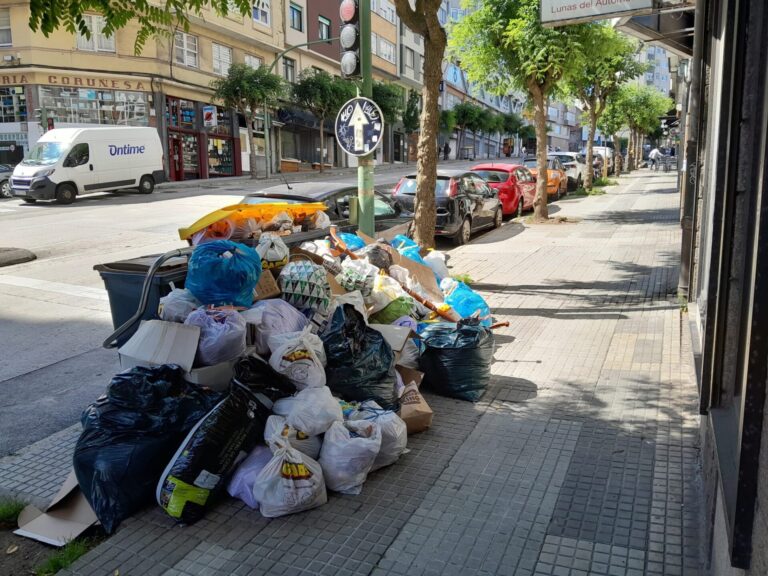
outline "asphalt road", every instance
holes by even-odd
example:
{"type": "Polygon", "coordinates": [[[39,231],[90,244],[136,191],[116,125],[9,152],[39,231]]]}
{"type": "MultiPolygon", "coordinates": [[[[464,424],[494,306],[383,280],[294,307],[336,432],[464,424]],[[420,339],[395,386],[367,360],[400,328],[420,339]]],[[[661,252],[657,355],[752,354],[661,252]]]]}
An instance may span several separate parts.
{"type": "MultiPolygon", "coordinates": [[[[101,342],[113,331],[109,303],[103,283],[93,265],[165,252],[182,246],[176,231],[212,210],[234,203],[245,193],[264,186],[263,182],[244,179],[229,179],[159,187],[151,196],[132,194],[101,194],[84,196],[67,206],[44,202],[28,205],[16,199],[0,199],[0,247],[25,248],[36,253],[37,261],[0,268],[0,458],[77,422],[83,409],[102,393],[112,374],[119,370],[116,352],[102,349],[101,342]]],[[[380,169],[374,180],[377,187],[391,187],[401,176],[415,171],[415,165],[380,169]]],[[[349,172],[312,178],[318,180],[356,182],[356,174],[349,172]]],[[[450,168],[469,167],[471,163],[450,162],[443,165],[450,168]]],[[[300,177],[285,175],[289,181],[300,177]]]]}

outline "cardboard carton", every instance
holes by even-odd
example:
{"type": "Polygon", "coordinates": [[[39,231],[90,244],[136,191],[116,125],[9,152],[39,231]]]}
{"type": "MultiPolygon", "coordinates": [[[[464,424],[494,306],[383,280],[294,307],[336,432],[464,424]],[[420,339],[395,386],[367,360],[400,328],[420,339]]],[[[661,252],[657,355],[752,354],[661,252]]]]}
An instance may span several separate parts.
{"type": "Polygon", "coordinates": [[[13,532],[17,535],[30,538],[51,545],[61,547],[71,540],[77,537],[90,527],[99,521],[79,487],[74,471],[71,471],[66,480],[47,508],[43,512],[31,504],[24,508],[18,518],[19,529],[13,532]]]}
{"type": "Polygon", "coordinates": [[[400,408],[399,415],[406,424],[408,436],[423,431],[430,427],[432,422],[433,412],[422,396],[417,385],[412,382],[406,385],[403,393],[400,399],[400,408]]]}
{"type": "Polygon", "coordinates": [[[159,320],[149,320],[142,322],[134,335],[118,350],[121,368],[128,369],[138,366],[152,367],[167,364],[177,364],[184,370],[187,381],[219,391],[226,390],[233,375],[235,360],[204,367],[192,368],[197,350],[200,333],[200,327],[159,320]]]}
{"type": "Polygon", "coordinates": [[[254,302],[266,299],[280,297],[281,291],[271,270],[263,270],[258,282],[253,293],[253,298],[254,302]]]}

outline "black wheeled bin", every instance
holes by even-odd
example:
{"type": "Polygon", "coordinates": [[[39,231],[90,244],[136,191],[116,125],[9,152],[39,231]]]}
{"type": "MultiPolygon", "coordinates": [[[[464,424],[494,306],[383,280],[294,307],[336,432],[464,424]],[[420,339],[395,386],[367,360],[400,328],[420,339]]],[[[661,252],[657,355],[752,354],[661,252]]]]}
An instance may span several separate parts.
{"type": "MultiPolygon", "coordinates": [[[[147,272],[160,255],[151,255],[128,260],[96,265],[93,269],[99,272],[108,293],[113,325],[116,329],[132,318],[139,306],[142,290],[147,272]]],[[[141,320],[156,318],[160,298],[166,295],[174,288],[183,288],[187,272],[187,257],[176,257],[168,260],[157,270],[153,277],[145,311],[141,320]]],[[[131,337],[140,323],[136,322],[133,327],[117,339],[117,345],[121,346],[131,337]]]]}

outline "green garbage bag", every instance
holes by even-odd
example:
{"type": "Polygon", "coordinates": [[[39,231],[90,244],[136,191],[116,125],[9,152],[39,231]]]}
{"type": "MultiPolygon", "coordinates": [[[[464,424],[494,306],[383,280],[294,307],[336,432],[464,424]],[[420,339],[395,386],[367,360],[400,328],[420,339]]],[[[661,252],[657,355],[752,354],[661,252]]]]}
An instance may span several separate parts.
{"type": "Polygon", "coordinates": [[[380,311],[370,316],[369,322],[379,324],[391,324],[403,316],[409,316],[413,313],[414,307],[414,302],[412,298],[407,296],[403,296],[397,298],[380,311]]]}

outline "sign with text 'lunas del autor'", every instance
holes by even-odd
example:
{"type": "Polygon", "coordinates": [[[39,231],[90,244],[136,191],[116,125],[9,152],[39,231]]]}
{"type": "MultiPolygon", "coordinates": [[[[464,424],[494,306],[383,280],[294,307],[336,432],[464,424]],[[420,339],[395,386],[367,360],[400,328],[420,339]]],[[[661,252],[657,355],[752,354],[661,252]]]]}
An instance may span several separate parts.
{"type": "Polygon", "coordinates": [[[541,23],[546,26],[557,26],[606,19],[615,17],[645,14],[650,13],[654,7],[654,0],[541,0],[541,23]]]}

